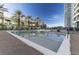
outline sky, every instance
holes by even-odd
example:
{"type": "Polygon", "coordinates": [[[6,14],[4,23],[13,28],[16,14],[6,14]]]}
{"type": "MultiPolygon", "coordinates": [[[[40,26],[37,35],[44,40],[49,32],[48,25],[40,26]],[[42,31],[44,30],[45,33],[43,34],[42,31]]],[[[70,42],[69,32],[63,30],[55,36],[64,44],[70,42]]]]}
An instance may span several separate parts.
{"type": "Polygon", "coordinates": [[[62,3],[6,3],[8,4],[4,4],[4,7],[8,9],[8,12],[5,12],[5,16],[12,16],[15,12],[15,10],[21,10],[23,15],[28,16],[32,16],[32,17],[34,20],[36,16],[39,16],[41,20],[41,22],[47,24],[48,27],[60,26],[64,26],[64,4],[62,3]]]}

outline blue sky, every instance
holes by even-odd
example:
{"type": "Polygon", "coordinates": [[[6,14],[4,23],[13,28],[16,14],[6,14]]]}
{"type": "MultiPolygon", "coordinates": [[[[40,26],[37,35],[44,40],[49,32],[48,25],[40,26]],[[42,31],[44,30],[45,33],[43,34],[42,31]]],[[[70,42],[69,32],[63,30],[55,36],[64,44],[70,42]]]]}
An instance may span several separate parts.
{"type": "Polygon", "coordinates": [[[29,16],[27,15],[32,16],[33,20],[36,16],[38,16],[42,19],[40,20],[48,25],[47,26],[51,27],[58,26],[64,26],[64,4],[62,3],[7,3],[9,4],[4,4],[4,7],[8,9],[9,13],[7,12],[5,12],[6,17],[7,16],[10,16],[14,14],[15,10],[19,10],[18,9],[22,11],[23,15],[29,16]]]}

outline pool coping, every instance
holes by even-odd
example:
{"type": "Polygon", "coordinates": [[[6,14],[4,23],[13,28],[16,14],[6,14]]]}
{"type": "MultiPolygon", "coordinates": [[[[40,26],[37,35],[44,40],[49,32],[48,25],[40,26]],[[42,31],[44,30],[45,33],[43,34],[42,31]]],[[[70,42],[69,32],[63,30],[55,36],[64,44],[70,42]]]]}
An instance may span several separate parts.
{"type": "Polygon", "coordinates": [[[71,55],[70,46],[70,34],[66,34],[65,38],[60,47],[57,53],[59,55],[71,55]]]}
{"type": "Polygon", "coordinates": [[[57,52],[55,52],[49,49],[42,46],[31,41],[22,37],[12,33],[9,31],[7,31],[7,32],[18,39],[22,41],[29,46],[33,47],[34,48],[45,55],[70,55],[71,54],[70,51],[70,36],[71,35],[66,35],[62,43],[57,52]],[[66,37],[68,36],[68,38],[66,37]]]}

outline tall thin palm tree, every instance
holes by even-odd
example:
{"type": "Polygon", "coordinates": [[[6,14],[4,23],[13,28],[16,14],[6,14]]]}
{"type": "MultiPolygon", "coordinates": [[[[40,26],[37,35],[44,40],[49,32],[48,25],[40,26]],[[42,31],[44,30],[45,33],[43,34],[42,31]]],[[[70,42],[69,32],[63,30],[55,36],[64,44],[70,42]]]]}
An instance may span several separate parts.
{"type": "Polygon", "coordinates": [[[20,10],[16,10],[15,12],[16,16],[16,18],[18,21],[18,29],[20,26],[20,17],[22,13],[20,10]]]}
{"type": "Polygon", "coordinates": [[[40,23],[39,25],[40,21],[40,17],[38,15],[35,20],[36,22],[36,27],[39,27],[40,23]]]}

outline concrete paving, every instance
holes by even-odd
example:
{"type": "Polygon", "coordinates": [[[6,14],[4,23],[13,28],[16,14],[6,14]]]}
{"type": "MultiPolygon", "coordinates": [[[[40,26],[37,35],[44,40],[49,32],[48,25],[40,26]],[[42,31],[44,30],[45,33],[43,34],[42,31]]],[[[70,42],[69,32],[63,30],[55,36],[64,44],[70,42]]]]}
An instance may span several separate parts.
{"type": "Polygon", "coordinates": [[[18,39],[8,33],[4,31],[0,31],[0,55],[41,55],[43,54],[33,48],[27,45],[18,39]]]}
{"type": "Polygon", "coordinates": [[[79,55],[79,31],[77,34],[77,32],[73,34],[72,33],[70,37],[70,41],[71,47],[70,46],[71,51],[71,54],[74,55],[79,55]]]}

